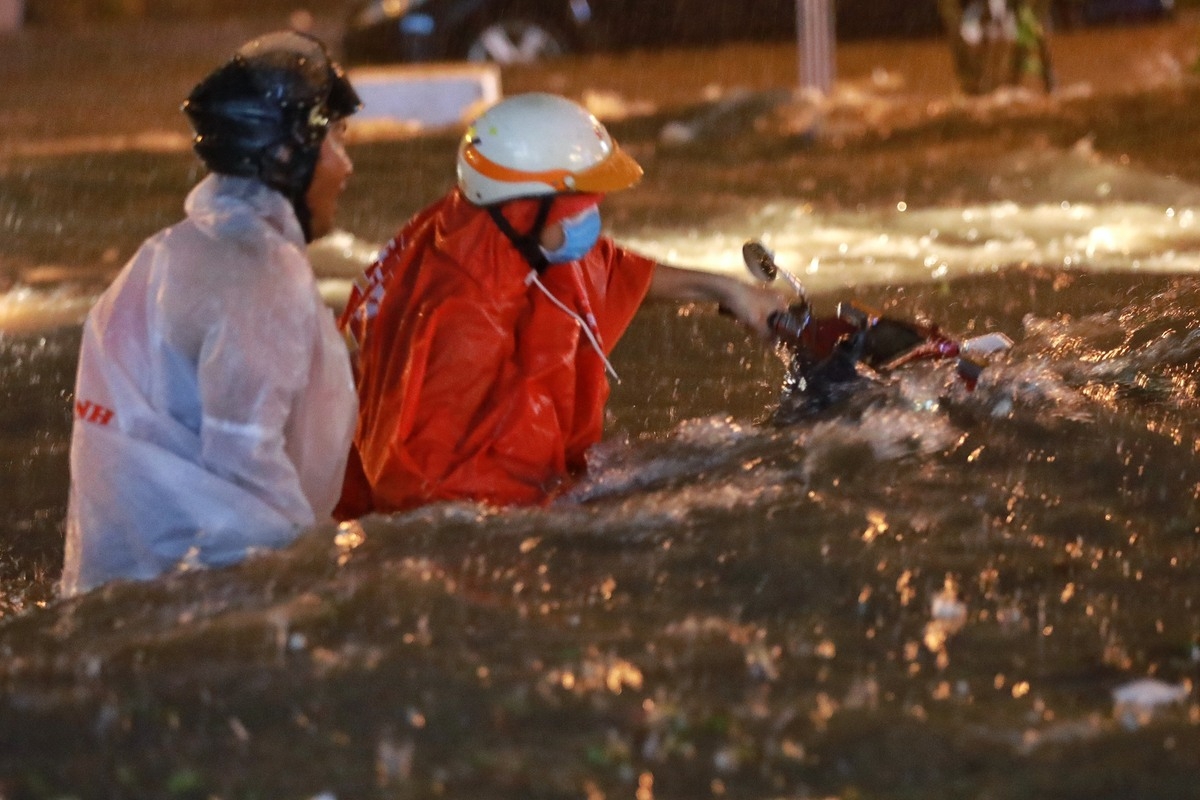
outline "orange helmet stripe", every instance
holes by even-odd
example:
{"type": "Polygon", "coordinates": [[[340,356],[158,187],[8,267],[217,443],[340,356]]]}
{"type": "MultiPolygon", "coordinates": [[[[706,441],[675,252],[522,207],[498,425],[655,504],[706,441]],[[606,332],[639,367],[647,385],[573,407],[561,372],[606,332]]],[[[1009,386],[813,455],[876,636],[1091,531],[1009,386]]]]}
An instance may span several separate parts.
{"type": "Polygon", "coordinates": [[[571,174],[569,170],[557,169],[540,172],[528,172],[507,167],[490,160],[480,152],[473,143],[465,146],[463,150],[463,160],[483,176],[493,180],[509,183],[537,182],[546,184],[558,191],[569,191],[566,180],[571,174]]]}
{"type": "Polygon", "coordinates": [[[480,152],[474,143],[469,143],[463,148],[462,157],[468,165],[486,178],[507,183],[518,183],[533,182],[546,184],[557,192],[596,192],[603,193],[628,188],[639,181],[643,173],[640,165],[614,142],[613,151],[608,158],[586,169],[576,173],[563,169],[555,169],[538,172],[531,172],[510,168],[490,160],[480,152]]]}

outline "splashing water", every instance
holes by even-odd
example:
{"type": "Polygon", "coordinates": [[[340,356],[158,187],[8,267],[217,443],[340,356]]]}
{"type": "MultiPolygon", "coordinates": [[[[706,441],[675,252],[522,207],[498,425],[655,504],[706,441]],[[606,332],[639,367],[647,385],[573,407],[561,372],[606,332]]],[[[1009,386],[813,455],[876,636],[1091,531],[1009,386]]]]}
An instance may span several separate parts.
{"type": "MultiPolygon", "coordinates": [[[[1072,149],[1034,147],[1010,153],[1001,136],[964,176],[949,157],[930,180],[970,184],[969,197],[931,190],[924,204],[878,189],[857,208],[811,198],[804,182],[730,189],[697,226],[689,198],[646,185],[646,206],[676,204],[662,216],[613,197],[612,231],[625,243],[671,260],[739,274],[742,241],[762,236],[823,306],[848,296],[896,314],[928,316],[956,335],[1001,330],[1017,341],[968,392],[946,363],[921,364],[869,385],[845,406],[789,426],[773,421],[785,365],[728,321],[699,310],[648,306],[615,351],[625,381],[613,389],[608,430],[581,481],[547,507],[503,510],[453,503],[308,532],[295,546],[225,570],[191,570],[148,583],[111,585],[74,601],[55,601],[77,322],[115,265],[104,260],[57,277],[7,263],[0,307],[1,444],[9,489],[1,564],[0,678],[4,688],[0,779],[68,794],[94,784],[136,796],[344,796],[781,797],[1128,796],[1122,779],[1098,786],[1094,769],[1137,783],[1141,796],[1190,797],[1200,745],[1195,700],[1180,688],[1196,668],[1200,465],[1196,411],[1200,322],[1194,186],[1097,155],[1086,140],[1072,149]],[[1135,714],[1138,731],[1126,732],[1112,689],[1152,675],[1174,688],[1163,714],[1135,714]]],[[[331,306],[376,245],[368,234],[325,242],[313,258],[331,306]]],[[[648,157],[669,173],[676,161],[736,188],[754,166],[672,151],[648,157]]],[[[361,155],[422,174],[421,147],[374,146],[361,155]]],[[[867,180],[907,168],[884,142],[874,150],[867,180]]],[[[823,162],[810,173],[815,193],[842,168],[823,162]]],[[[662,145],[625,136],[640,156],[662,145]]],[[[945,146],[936,131],[919,144],[932,153],[945,146]]],[[[772,152],[764,173],[788,159],[772,152]]]]}

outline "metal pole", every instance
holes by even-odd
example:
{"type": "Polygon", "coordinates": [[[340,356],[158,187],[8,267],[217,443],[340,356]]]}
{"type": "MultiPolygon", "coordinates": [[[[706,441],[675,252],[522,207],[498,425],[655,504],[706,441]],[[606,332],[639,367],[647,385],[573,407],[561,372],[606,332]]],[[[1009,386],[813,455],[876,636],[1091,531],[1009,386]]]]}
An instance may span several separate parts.
{"type": "Polygon", "coordinates": [[[833,0],[796,0],[796,18],[800,87],[804,90],[813,89],[827,96],[832,89],[836,70],[834,46],[835,42],[834,20],[835,16],[833,0]]]}

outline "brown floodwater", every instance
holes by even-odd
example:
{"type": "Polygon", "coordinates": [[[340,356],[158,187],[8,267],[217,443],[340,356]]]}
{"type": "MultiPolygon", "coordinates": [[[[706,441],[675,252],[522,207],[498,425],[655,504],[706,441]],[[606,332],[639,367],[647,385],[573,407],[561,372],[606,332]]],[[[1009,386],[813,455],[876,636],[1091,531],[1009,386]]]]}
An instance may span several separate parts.
{"type": "MultiPolygon", "coordinates": [[[[789,425],[776,421],[785,362],[712,309],[647,306],[618,348],[610,421],[586,479],[550,507],[504,511],[456,503],[307,532],[294,546],[229,569],[185,572],[142,584],[114,584],[67,602],[56,599],[78,314],[146,234],[175,218],[198,169],[185,151],[72,144],[34,151],[31,142],[65,142],[63,131],[8,139],[0,170],[0,319],[0,795],[16,797],[311,798],[1192,798],[1200,761],[1200,467],[1196,419],[1200,355],[1200,247],[1190,217],[1200,206],[1200,89],[1177,75],[1160,87],[1041,100],[919,102],[878,80],[864,103],[843,97],[817,124],[770,79],[704,103],[671,99],[610,126],[647,167],[640,188],[605,200],[605,219],[616,237],[709,269],[728,263],[745,237],[765,237],[811,286],[820,309],[850,298],[900,316],[930,318],[957,336],[1002,331],[1016,342],[968,392],[947,364],[921,364],[865,386],[845,403],[789,425]]],[[[346,229],[373,243],[448,185],[454,134],[355,145],[356,177],[341,216],[346,229]]],[[[637,80],[599,57],[505,77],[514,87],[564,90],[614,72],[624,106],[635,106],[637,80]]],[[[666,87],[695,83],[702,54],[634,58],[633,68],[666,87]]],[[[787,62],[734,48],[747,75],[787,62]]],[[[1167,35],[1157,28],[1130,33],[1139,43],[1167,35]]]]}

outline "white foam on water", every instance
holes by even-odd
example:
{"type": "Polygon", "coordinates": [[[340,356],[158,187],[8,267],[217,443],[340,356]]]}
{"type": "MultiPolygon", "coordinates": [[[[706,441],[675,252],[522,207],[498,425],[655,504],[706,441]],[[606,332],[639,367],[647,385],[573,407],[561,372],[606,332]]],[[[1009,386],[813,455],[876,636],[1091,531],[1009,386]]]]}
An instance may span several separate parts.
{"type": "MultiPolygon", "coordinates": [[[[1024,264],[1094,271],[1129,270],[1160,273],[1200,273],[1200,187],[1098,158],[1086,138],[1069,150],[1039,149],[1015,153],[981,168],[990,192],[1004,200],[953,207],[914,207],[900,201],[893,207],[826,211],[807,203],[799,186],[792,197],[745,197],[740,210],[687,227],[656,227],[614,232],[621,243],[665,262],[745,277],[740,247],[748,238],[760,239],[773,250],[780,266],[798,275],[810,291],[829,291],[852,285],[945,280],[1024,264]]],[[[49,328],[78,322],[94,298],[50,284],[17,284],[0,298],[0,330],[49,328]]],[[[343,305],[353,282],[377,254],[379,243],[365,241],[346,231],[338,231],[311,245],[310,253],[325,301],[336,309],[343,305]]]]}
{"type": "Polygon", "coordinates": [[[1128,270],[1161,273],[1188,273],[1200,271],[1200,238],[1195,209],[1137,203],[1104,204],[1060,202],[1023,205],[1008,201],[966,207],[823,213],[811,211],[793,201],[769,201],[735,219],[725,218],[688,230],[649,230],[634,237],[621,236],[622,244],[668,262],[742,277],[741,245],[748,239],[761,239],[775,254],[777,263],[796,274],[810,291],[825,291],[853,285],[944,280],[1026,264],[1101,272],[1128,270]]]}
{"type": "MultiPolygon", "coordinates": [[[[80,325],[104,288],[92,277],[82,282],[74,279],[71,270],[48,265],[24,270],[9,290],[0,294],[0,333],[27,334],[80,325]]],[[[344,306],[354,281],[374,259],[379,245],[362,240],[347,231],[336,231],[309,246],[309,252],[321,296],[332,309],[339,310],[344,306]]]]}
{"type": "MultiPolygon", "coordinates": [[[[715,467],[726,463],[740,445],[752,446],[771,434],[750,424],[719,416],[682,421],[671,433],[667,442],[655,441],[648,447],[642,447],[623,438],[611,438],[600,443],[589,452],[587,473],[580,482],[567,493],[564,499],[569,503],[592,502],[696,477],[715,467]]],[[[706,507],[714,503],[723,507],[738,501],[727,494],[699,497],[700,505],[706,507]]],[[[694,503],[685,501],[683,507],[693,507],[694,503]]],[[[747,491],[755,491],[755,486],[748,486],[747,491]]]]}
{"type": "Polygon", "coordinates": [[[670,263],[745,276],[740,247],[748,239],[759,239],[775,252],[778,265],[797,274],[810,290],[823,291],[853,285],[941,280],[1025,264],[1097,271],[1130,270],[1163,273],[1200,272],[1200,186],[1098,158],[1086,138],[1069,150],[1040,149],[1014,153],[993,164],[981,165],[977,177],[999,201],[948,207],[917,207],[902,201],[891,207],[822,212],[806,200],[801,186],[790,197],[747,197],[742,210],[686,228],[651,228],[618,238],[626,245],[670,263]]]}
{"type": "Polygon", "coordinates": [[[91,292],[82,292],[77,288],[68,285],[49,288],[22,286],[17,286],[0,295],[0,333],[28,334],[81,324],[98,295],[91,292]]]}
{"type": "Polygon", "coordinates": [[[839,462],[845,453],[866,450],[878,462],[890,462],[920,455],[927,455],[950,449],[962,434],[937,408],[872,407],[855,419],[835,418],[799,428],[799,443],[806,451],[802,474],[807,481],[816,475],[830,472],[829,465],[839,462]]]}

